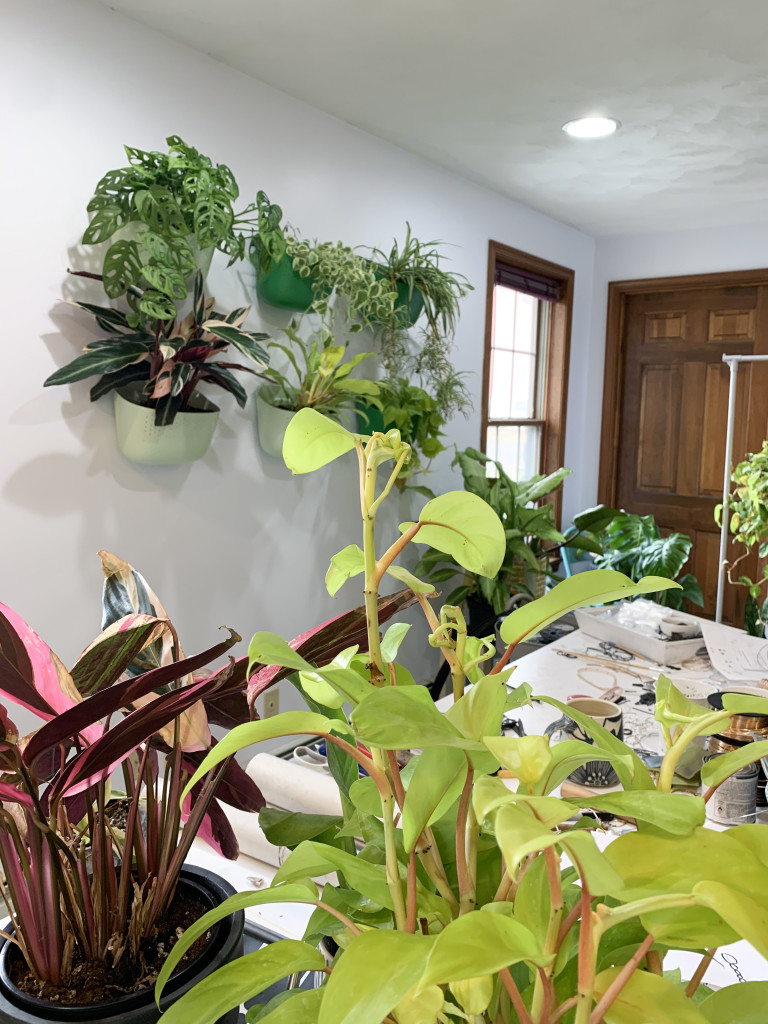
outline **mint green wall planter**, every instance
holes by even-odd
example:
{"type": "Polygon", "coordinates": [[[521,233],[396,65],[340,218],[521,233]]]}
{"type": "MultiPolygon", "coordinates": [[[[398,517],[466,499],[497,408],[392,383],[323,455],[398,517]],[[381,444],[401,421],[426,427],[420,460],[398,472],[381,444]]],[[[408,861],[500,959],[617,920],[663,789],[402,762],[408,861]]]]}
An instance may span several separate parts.
{"type": "Polygon", "coordinates": [[[262,449],[269,455],[276,458],[282,458],[282,448],[285,432],[288,424],[295,414],[293,410],[284,409],[272,404],[280,393],[279,389],[272,387],[268,385],[259,389],[255,394],[256,406],[256,414],[259,443],[262,449]]]}
{"type": "Polygon", "coordinates": [[[256,291],[260,300],[276,307],[303,312],[309,308],[314,298],[311,278],[302,278],[294,269],[290,257],[286,255],[278,264],[272,261],[268,272],[256,266],[256,291]]]}
{"type": "Polygon", "coordinates": [[[154,424],[155,411],[134,401],[140,391],[136,388],[126,388],[115,394],[115,418],[118,447],[125,456],[135,462],[150,465],[168,465],[189,463],[203,457],[209,448],[219,416],[219,408],[202,395],[195,395],[192,400],[195,411],[181,412],[177,414],[172,424],[158,427],[154,424]]]}

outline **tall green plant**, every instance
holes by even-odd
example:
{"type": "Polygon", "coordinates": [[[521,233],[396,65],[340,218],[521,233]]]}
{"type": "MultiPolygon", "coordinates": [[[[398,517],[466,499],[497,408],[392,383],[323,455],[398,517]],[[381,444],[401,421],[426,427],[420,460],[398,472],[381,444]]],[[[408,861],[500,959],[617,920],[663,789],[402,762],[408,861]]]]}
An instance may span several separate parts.
{"type": "MultiPolygon", "coordinates": [[[[458,607],[432,608],[430,587],[396,564],[407,543],[424,541],[449,552],[471,571],[493,575],[506,550],[502,525],[484,501],[468,492],[452,492],[427,502],[415,521],[402,524],[400,538],[381,550],[375,540],[376,517],[408,455],[396,432],[360,437],[308,409],[296,415],[285,436],[284,455],[293,472],[310,472],[349,452],[358,456],[363,546],[350,545],[333,558],[325,581],[332,594],[349,578],[362,575],[368,620],[368,651],[351,648],[329,662],[313,666],[274,633],[257,633],[251,642],[249,670],[258,678],[271,664],[292,668],[311,708],[235,729],[220,743],[222,757],[261,739],[298,733],[325,737],[345,810],[343,818],[271,814],[271,827],[292,849],[268,890],[239,895],[189,928],[158,979],[158,996],[183,950],[232,909],[279,902],[306,903],[316,907],[302,942],[286,939],[221,970],[170,1009],[166,1023],[205,1024],[293,971],[327,970],[323,987],[310,992],[289,991],[250,1013],[263,1024],[392,1024],[520,1024],[737,1023],[723,994],[700,991],[700,971],[685,987],[663,973],[663,958],[670,949],[700,950],[745,936],[765,955],[768,951],[768,841],[759,828],[743,827],[724,834],[703,830],[704,800],[670,791],[675,766],[691,738],[720,730],[732,712],[768,702],[729,694],[725,712],[707,712],[692,705],[666,680],[660,681],[657,716],[670,745],[656,784],[636,754],[592,719],[545,696],[537,699],[573,716],[595,743],[501,736],[502,713],[532,699],[528,685],[507,693],[505,663],[515,645],[572,607],[677,586],[654,578],[634,583],[615,571],[600,570],[570,579],[506,619],[501,633],[508,650],[487,676],[481,666],[493,656],[493,641],[470,638],[458,607]],[[443,716],[397,658],[406,627],[395,624],[380,638],[376,597],[386,574],[410,585],[424,613],[430,644],[439,648],[451,667],[455,703],[443,716]],[[624,792],[564,800],[552,792],[578,766],[597,757],[613,763],[624,792]],[[638,830],[620,836],[603,852],[591,832],[595,819],[572,820],[584,805],[635,819],[638,830]],[[329,970],[313,945],[321,934],[333,934],[341,948],[329,970]],[[317,889],[309,878],[336,872],[342,884],[317,889]],[[420,751],[403,770],[400,753],[413,747],[420,751]],[[354,837],[364,845],[358,856],[348,842],[354,837]]],[[[707,764],[704,781],[714,786],[744,761],[768,749],[765,741],[707,764]]],[[[762,1012],[765,985],[735,986],[739,1012],[762,1012]]],[[[200,764],[200,778],[216,764],[216,755],[200,764]]]]}
{"type": "Polygon", "coordinates": [[[252,203],[236,214],[233,205],[240,192],[229,166],[217,164],[177,136],[167,137],[168,153],[124,147],[130,165],[109,171],[100,179],[86,209],[94,215],[82,239],[87,246],[112,240],[103,260],[103,280],[106,293],[112,299],[125,295],[132,308],[130,319],[134,328],[145,318],[168,320],[176,316],[176,304],[187,298],[187,279],[195,270],[200,251],[212,247],[226,253],[231,263],[245,256],[247,240],[252,235],[258,207],[252,203]],[[114,237],[132,224],[136,229],[136,237],[114,237]]]}

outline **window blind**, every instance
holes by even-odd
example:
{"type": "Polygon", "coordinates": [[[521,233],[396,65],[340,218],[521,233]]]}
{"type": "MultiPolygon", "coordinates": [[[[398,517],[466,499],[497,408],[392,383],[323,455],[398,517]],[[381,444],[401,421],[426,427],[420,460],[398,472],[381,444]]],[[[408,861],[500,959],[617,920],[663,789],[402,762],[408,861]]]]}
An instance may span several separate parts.
{"type": "Polygon", "coordinates": [[[505,264],[497,263],[495,267],[495,283],[548,302],[557,302],[560,298],[561,283],[556,280],[534,272],[513,267],[505,264]]]}

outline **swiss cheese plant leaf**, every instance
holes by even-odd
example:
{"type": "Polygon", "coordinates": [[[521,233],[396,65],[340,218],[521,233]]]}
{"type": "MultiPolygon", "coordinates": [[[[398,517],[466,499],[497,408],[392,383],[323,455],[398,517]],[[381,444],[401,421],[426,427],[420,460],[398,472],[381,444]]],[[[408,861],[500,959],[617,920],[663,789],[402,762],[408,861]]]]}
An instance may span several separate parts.
{"type": "MultiPolygon", "coordinates": [[[[644,971],[635,971],[624,986],[604,1017],[605,1024],[663,1024],[707,1024],[707,1018],[691,999],[687,998],[683,990],[671,981],[659,975],[644,971]]],[[[600,998],[619,974],[620,968],[613,967],[597,975],[594,988],[596,998],[600,998]]]]}
{"type": "Polygon", "coordinates": [[[621,573],[608,569],[598,569],[576,575],[562,581],[542,597],[510,613],[503,621],[500,632],[502,640],[509,645],[514,645],[533,635],[553,621],[573,609],[672,588],[680,588],[673,580],[653,576],[645,577],[636,583],[621,573]]]}
{"type": "Polygon", "coordinates": [[[130,287],[139,283],[142,278],[142,266],[137,243],[129,240],[119,240],[110,246],[105,256],[103,267],[103,283],[106,294],[111,298],[115,298],[125,293],[130,287]]]}
{"type": "Polygon", "coordinates": [[[753,981],[735,984],[714,992],[701,1002],[698,1007],[708,1024],[764,1024],[768,1002],[768,981],[757,982],[753,981]]]}
{"type": "Polygon", "coordinates": [[[283,457],[286,465],[294,474],[312,472],[333,461],[355,447],[356,436],[338,423],[309,408],[305,408],[298,411],[288,424],[283,443],[283,457]]]}
{"type": "Polygon", "coordinates": [[[419,981],[420,988],[432,984],[445,984],[496,972],[522,960],[544,967],[552,958],[545,955],[532,933],[523,925],[506,916],[477,910],[466,914],[451,922],[437,937],[419,981]]]}
{"type": "MultiPolygon", "coordinates": [[[[494,577],[499,572],[506,550],[506,539],[502,523],[494,509],[483,499],[467,491],[452,491],[434,498],[423,507],[419,515],[420,528],[415,538],[418,543],[425,543],[449,555],[465,569],[483,576],[494,577]]],[[[406,523],[399,528],[404,533],[412,524],[406,523]]]]}
{"type": "Polygon", "coordinates": [[[346,581],[364,572],[364,554],[361,548],[355,544],[350,544],[332,557],[330,565],[325,578],[326,587],[330,595],[334,596],[346,581]]]}
{"type": "Polygon", "coordinates": [[[163,1024],[209,1024],[223,1016],[246,1000],[294,973],[324,968],[324,957],[317,949],[296,940],[285,939],[265,946],[256,952],[245,955],[225,965],[206,977],[172,1004],[163,1015],[163,1024]]]}
{"type": "Polygon", "coordinates": [[[433,936],[413,935],[396,931],[374,930],[355,938],[336,963],[326,986],[317,1024],[380,1024],[387,1016],[409,993],[419,980],[435,940],[433,936]]]}

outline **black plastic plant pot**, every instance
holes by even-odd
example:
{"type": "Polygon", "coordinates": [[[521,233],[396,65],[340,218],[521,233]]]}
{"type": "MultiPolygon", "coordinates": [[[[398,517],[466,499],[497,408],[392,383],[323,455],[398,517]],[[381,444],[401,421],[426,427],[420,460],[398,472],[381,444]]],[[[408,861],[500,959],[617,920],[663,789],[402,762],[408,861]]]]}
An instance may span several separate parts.
{"type": "MultiPolygon", "coordinates": [[[[155,1024],[162,1018],[154,998],[154,986],[101,1003],[76,1006],[62,1006],[24,994],[11,982],[9,974],[9,954],[17,948],[4,939],[0,948],[0,1024],[40,1024],[44,1022],[62,1022],[66,1024],[90,1024],[100,1021],[110,1024],[155,1024]]],[[[240,957],[243,951],[244,914],[241,910],[215,925],[209,942],[201,954],[170,980],[164,992],[160,1005],[163,1011],[201,980],[220,967],[240,957]]],[[[181,878],[187,888],[213,908],[235,893],[233,886],[214,873],[200,867],[186,866],[182,869],[181,878]]],[[[240,1008],[236,1008],[218,1020],[217,1024],[237,1024],[240,1008]]]]}

